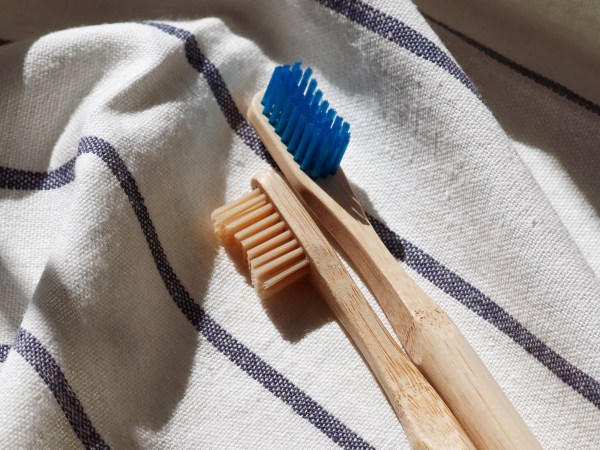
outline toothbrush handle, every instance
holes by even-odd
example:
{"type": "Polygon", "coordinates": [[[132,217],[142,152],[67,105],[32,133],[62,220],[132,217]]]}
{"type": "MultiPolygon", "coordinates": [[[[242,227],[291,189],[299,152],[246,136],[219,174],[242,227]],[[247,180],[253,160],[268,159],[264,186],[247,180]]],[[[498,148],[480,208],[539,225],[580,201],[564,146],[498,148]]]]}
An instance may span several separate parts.
{"type": "Polygon", "coordinates": [[[407,353],[415,364],[427,378],[459,420],[478,449],[542,449],[540,445],[476,353],[450,318],[408,275],[383,244],[372,227],[367,223],[353,222],[352,226],[336,228],[336,238],[344,249],[353,249],[347,254],[353,262],[380,303],[389,320],[392,327],[399,337],[407,353]]]}
{"type": "Polygon", "coordinates": [[[313,282],[336,315],[360,351],[378,380],[400,421],[413,450],[442,450],[475,449],[470,439],[448,407],[422,374],[394,341],[348,274],[339,263],[344,273],[337,273],[333,278],[327,268],[313,271],[313,282]]]}
{"type": "Polygon", "coordinates": [[[397,415],[408,437],[413,449],[475,450],[469,438],[445,403],[391,337],[344,267],[336,253],[318,227],[282,178],[274,172],[263,172],[252,178],[253,187],[259,186],[277,208],[279,213],[302,246],[310,265],[309,277],[363,355],[387,396],[397,415]]]}

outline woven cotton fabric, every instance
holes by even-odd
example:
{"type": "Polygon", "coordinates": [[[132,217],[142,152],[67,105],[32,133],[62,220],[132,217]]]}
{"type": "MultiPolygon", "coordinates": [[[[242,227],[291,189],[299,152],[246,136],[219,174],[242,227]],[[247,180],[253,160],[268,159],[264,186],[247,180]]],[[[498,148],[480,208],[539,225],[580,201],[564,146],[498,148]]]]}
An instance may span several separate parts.
{"type": "Polygon", "coordinates": [[[223,0],[199,2],[50,5],[25,4],[0,20],[0,448],[229,449],[410,448],[396,416],[362,358],[315,290],[304,284],[276,302],[259,300],[238,264],[219,245],[210,225],[210,211],[249,192],[251,176],[273,164],[245,116],[253,94],[264,88],[275,65],[300,60],[312,66],[326,97],[351,125],[352,138],[342,164],[381,239],[407,271],[455,321],[541,443],[547,449],[600,449],[600,347],[599,170],[600,106],[573,90],[512,60],[445,23],[443,16],[424,17],[412,3],[352,0],[258,1],[247,4],[223,0]]]}

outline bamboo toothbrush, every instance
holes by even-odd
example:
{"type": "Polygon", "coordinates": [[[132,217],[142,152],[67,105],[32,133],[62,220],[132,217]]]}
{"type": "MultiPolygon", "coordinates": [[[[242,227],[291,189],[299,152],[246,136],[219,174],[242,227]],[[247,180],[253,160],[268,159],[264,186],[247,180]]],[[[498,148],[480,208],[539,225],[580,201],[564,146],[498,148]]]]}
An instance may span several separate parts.
{"type": "Polygon", "coordinates": [[[386,248],[370,224],[366,215],[339,165],[349,140],[349,126],[329,106],[311,75],[311,68],[303,72],[299,64],[276,67],[265,94],[259,93],[254,97],[247,116],[295,192],[322,226],[336,239],[377,299],[409,356],[445,401],[479,449],[542,449],[538,442],[482,362],[447,314],[412,280],[386,248]],[[312,178],[327,177],[317,181],[312,178]]]}
{"type": "Polygon", "coordinates": [[[253,191],[241,198],[214,211],[211,217],[215,231],[222,241],[232,241],[240,244],[249,264],[252,282],[259,296],[267,297],[307,276],[336,315],[368,363],[391,403],[414,449],[475,449],[469,439],[443,401],[393,340],[343,266],[336,253],[307,212],[281,177],[272,171],[259,174],[252,179],[253,191]]]}

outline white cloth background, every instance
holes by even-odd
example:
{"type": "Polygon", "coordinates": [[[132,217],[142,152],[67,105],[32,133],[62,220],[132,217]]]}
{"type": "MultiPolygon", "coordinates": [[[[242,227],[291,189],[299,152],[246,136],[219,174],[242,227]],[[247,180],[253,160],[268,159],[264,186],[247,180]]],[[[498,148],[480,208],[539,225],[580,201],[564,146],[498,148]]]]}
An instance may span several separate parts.
{"type": "Polygon", "coordinates": [[[262,303],[211,232],[210,211],[248,191],[251,175],[270,166],[243,116],[253,94],[265,86],[274,65],[301,60],[313,67],[326,96],[352,125],[352,140],[342,165],[386,241],[411,274],[454,319],[546,449],[600,448],[600,297],[598,144],[600,107],[562,86],[560,90],[541,74],[530,75],[453,30],[427,20],[408,2],[311,1],[220,2],[127,3],[50,5],[30,3],[8,6],[0,17],[0,48],[0,395],[0,448],[319,448],[409,448],[401,426],[362,359],[314,291],[305,286],[281,303],[262,303]]]}

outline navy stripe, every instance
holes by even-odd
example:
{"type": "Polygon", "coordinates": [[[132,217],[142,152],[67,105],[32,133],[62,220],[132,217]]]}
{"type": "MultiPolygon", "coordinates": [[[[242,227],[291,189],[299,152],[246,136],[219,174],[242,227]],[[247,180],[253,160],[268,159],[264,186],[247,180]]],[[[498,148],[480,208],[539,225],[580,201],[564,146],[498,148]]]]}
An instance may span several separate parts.
{"type": "Polygon", "coordinates": [[[533,356],[565,383],[571,387],[594,405],[600,409],[600,383],[589,375],[582,371],[558,354],[527,329],[516,319],[482,292],[419,248],[399,236],[374,217],[368,214],[369,220],[380,237],[392,254],[433,284],[506,334],[533,356]]]}
{"type": "Polygon", "coordinates": [[[441,27],[499,63],[508,67],[514,71],[549,89],[555,93],[566,98],[576,104],[595,114],[600,115],[600,106],[581,96],[564,86],[541,75],[511,60],[458,31],[439,21],[429,16],[422,13],[425,18],[441,27]]]}
{"type": "Polygon", "coordinates": [[[163,282],[174,302],[196,329],[217,349],[274,395],[290,406],[295,412],[308,421],[341,447],[351,449],[371,449],[371,446],[296,386],[241,343],[210,317],[194,300],[178,278],[168,260],[150,217],[143,198],[132,175],[114,148],[107,142],[97,137],[83,137],[79,143],[78,154],[93,153],[102,159],[116,177],[127,196],[138,220],[159,273],[163,282]]]}
{"type": "MultiPolygon", "coordinates": [[[[374,227],[382,241],[394,256],[399,259],[404,259],[407,265],[417,271],[439,288],[444,291],[505,333],[525,349],[560,379],[600,409],[600,383],[590,376],[570,363],[564,358],[550,348],[492,300],[461,277],[412,244],[402,238],[380,221],[369,215],[374,227]],[[409,259],[408,249],[412,252],[409,259]]],[[[181,38],[187,32],[170,26],[168,31],[160,27],[156,27],[166,32],[181,38]]],[[[222,95],[225,90],[221,89],[217,92],[213,91],[217,95],[222,95]]],[[[231,97],[227,89],[227,99],[231,97]]],[[[255,133],[250,126],[250,132],[255,133]]],[[[236,117],[240,114],[238,109],[236,117]]],[[[219,80],[223,80],[219,74],[219,80]]]]}
{"type": "Polygon", "coordinates": [[[350,20],[360,25],[382,37],[404,48],[417,56],[433,63],[446,71],[458,80],[479,98],[481,99],[480,93],[469,78],[447,54],[434,43],[414,29],[405,24],[395,17],[391,16],[360,0],[316,0],[321,4],[346,17],[350,20]]]}
{"type": "Polygon", "coordinates": [[[243,142],[253,150],[259,157],[274,166],[276,165],[270,154],[266,150],[262,142],[251,126],[245,119],[237,107],[225,83],[216,67],[201,51],[194,35],[188,31],[164,23],[152,22],[140,22],[143,24],[155,27],[168,34],[175,36],[184,42],[185,54],[190,65],[200,73],[204,77],[227,121],[232,130],[241,138],[243,142]]]}
{"type": "Polygon", "coordinates": [[[87,416],[79,400],[53,357],[34,336],[21,327],[18,331],[12,348],[19,354],[31,365],[51,391],[63,411],[73,430],[85,448],[100,450],[109,449],[109,447],[97,432],[87,416]]]}
{"type": "Polygon", "coordinates": [[[0,345],[0,363],[6,362],[5,361],[7,356],[10,349],[10,345],[4,344],[2,345],[0,345]]]}
{"type": "Polygon", "coordinates": [[[73,181],[74,177],[74,171],[75,157],[68,161],[68,162],[56,169],[46,172],[39,172],[0,167],[0,188],[18,190],[49,190],[59,188],[73,181]]]}

